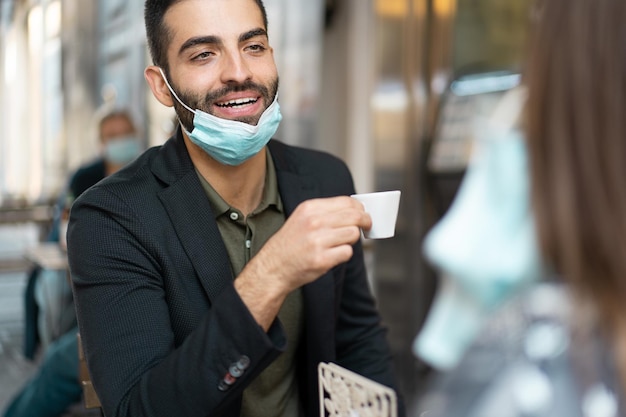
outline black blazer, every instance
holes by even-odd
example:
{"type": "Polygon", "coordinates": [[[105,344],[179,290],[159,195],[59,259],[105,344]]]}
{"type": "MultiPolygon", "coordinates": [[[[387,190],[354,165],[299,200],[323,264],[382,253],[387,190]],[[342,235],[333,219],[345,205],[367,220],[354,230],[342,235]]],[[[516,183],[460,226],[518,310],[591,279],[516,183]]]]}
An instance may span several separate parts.
{"type": "MultiPolygon", "coordinates": [[[[152,148],[126,168],[107,178],[81,196],[72,207],[68,236],[69,258],[80,330],[92,379],[106,415],[135,417],[148,416],[239,416],[242,390],[285,349],[285,337],[278,319],[266,333],[258,326],[234,289],[230,262],[205,193],[199,181],[180,132],[161,147],[152,148]],[[244,356],[250,359],[248,367],[229,389],[223,391],[218,387],[231,366],[244,356]]],[[[321,361],[332,361],[394,388],[390,355],[383,328],[368,286],[361,244],[356,243],[352,260],[336,267],[314,282],[304,287],[305,331],[298,356],[297,372],[307,416],[318,417],[317,365],[321,361]]],[[[272,140],[268,145],[276,168],[280,194],[288,216],[305,199],[353,194],[353,183],[347,167],[338,159],[323,153],[289,146],[272,140]]]]}

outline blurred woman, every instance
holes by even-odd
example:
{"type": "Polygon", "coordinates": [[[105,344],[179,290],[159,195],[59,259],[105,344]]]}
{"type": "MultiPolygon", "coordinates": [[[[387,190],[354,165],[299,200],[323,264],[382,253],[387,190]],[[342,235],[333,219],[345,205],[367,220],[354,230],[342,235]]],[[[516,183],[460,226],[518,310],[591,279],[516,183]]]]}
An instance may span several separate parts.
{"type": "Polygon", "coordinates": [[[527,143],[530,161],[533,209],[542,253],[561,277],[572,285],[576,297],[594,311],[596,324],[604,336],[618,370],[621,386],[626,388],[626,2],[622,0],[545,0],[540,9],[526,76],[529,93],[527,108],[527,143]]]}
{"type": "Polygon", "coordinates": [[[537,6],[524,78],[527,96],[521,123],[524,138],[508,134],[499,140],[484,141],[482,154],[470,168],[451,209],[425,240],[425,254],[445,277],[424,330],[417,339],[415,351],[431,363],[451,371],[436,376],[418,404],[416,416],[428,411],[428,416],[488,416],[614,417],[625,415],[626,370],[626,0],[542,0],[537,6]],[[461,356],[469,339],[475,339],[474,344],[461,356]],[[484,317],[490,317],[486,326],[482,327],[484,317]]]}

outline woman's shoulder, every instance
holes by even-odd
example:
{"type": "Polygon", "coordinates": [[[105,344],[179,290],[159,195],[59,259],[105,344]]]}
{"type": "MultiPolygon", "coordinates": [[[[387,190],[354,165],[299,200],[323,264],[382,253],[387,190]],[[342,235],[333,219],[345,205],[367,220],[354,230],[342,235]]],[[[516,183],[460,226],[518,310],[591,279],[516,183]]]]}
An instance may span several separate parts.
{"type": "Polygon", "coordinates": [[[614,409],[615,414],[598,414],[618,417],[618,385],[616,381],[606,343],[595,331],[578,331],[576,304],[565,284],[543,282],[533,286],[503,306],[486,325],[459,365],[452,371],[432,375],[426,391],[419,397],[417,416],[429,410],[429,416],[481,416],[521,416],[525,415],[559,417],[592,416],[583,411],[590,408],[614,409]]]}

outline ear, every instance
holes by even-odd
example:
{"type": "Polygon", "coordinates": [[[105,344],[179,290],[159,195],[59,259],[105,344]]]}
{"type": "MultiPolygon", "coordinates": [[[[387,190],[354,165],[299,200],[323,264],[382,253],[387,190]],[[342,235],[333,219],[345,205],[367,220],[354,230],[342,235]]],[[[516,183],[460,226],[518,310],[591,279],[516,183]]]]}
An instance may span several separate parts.
{"type": "Polygon", "coordinates": [[[170,91],[164,79],[159,67],[155,66],[149,66],[144,70],[144,75],[148,83],[153,94],[158,101],[165,106],[169,107],[173,107],[173,99],[170,91]]]}

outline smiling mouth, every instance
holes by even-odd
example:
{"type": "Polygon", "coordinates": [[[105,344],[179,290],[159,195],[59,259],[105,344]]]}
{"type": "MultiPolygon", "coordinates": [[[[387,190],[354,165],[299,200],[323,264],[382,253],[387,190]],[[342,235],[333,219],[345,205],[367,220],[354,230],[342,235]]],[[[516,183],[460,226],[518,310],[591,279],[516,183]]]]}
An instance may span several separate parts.
{"type": "Polygon", "coordinates": [[[259,99],[250,98],[246,98],[244,99],[237,99],[225,102],[220,103],[216,103],[216,106],[223,108],[234,108],[242,106],[244,106],[256,103],[259,99]]]}

